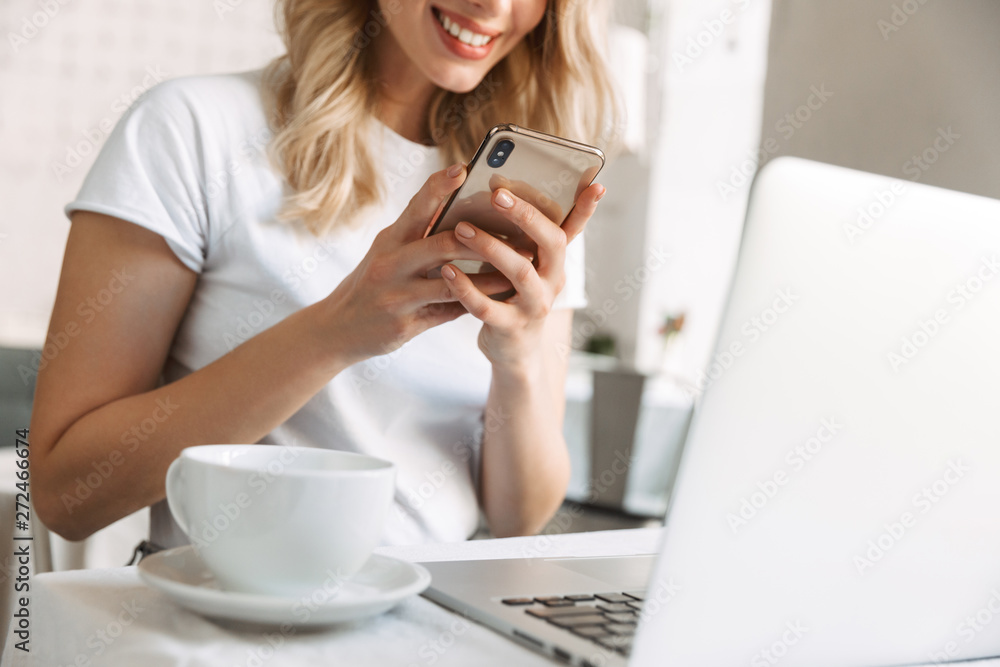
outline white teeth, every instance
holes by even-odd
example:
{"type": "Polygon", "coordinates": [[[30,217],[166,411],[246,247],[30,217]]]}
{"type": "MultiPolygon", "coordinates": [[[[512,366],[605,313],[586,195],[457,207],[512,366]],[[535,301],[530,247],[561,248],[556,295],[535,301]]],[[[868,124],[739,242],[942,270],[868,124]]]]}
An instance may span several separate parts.
{"type": "Polygon", "coordinates": [[[491,36],[475,33],[468,29],[461,27],[442,13],[437,13],[437,18],[446,31],[451,35],[466,44],[476,47],[483,46],[492,40],[491,36]]]}

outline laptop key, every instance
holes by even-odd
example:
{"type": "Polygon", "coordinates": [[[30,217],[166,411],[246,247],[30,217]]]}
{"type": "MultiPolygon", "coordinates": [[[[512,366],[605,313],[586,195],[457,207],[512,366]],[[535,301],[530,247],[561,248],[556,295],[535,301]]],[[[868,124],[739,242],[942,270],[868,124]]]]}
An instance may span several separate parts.
{"type": "Polygon", "coordinates": [[[566,616],[594,615],[600,613],[594,606],[586,605],[574,605],[565,607],[537,607],[524,610],[528,614],[540,618],[546,619],[551,617],[566,616]]]}
{"type": "Polygon", "coordinates": [[[562,599],[558,599],[554,600],[548,600],[540,602],[544,605],[548,607],[565,607],[574,606],[575,604],[572,600],[562,599]]]}
{"type": "Polygon", "coordinates": [[[620,593],[602,593],[598,594],[595,594],[595,597],[609,603],[622,603],[634,601],[633,597],[620,593]]]}
{"type": "Polygon", "coordinates": [[[585,626],[580,626],[569,628],[573,633],[586,638],[595,639],[608,636],[610,633],[603,626],[595,625],[589,625],[585,626]]]}
{"type": "Polygon", "coordinates": [[[629,636],[619,635],[609,635],[601,637],[595,637],[594,641],[604,647],[616,650],[621,647],[626,646],[629,640],[629,636]]]}
{"type": "Polygon", "coordinates": [[[604,626],[605,629],[611,633],[617,635],[624,635],[626,636],[635,634],[636,630],[636,626],[633,624],[625,624],[611,623],[604,626]]]}
{"type": "Polygon", "coordinates": [[[638,611],[642,611],[643,607],[643,602],[637,602],[639,601],[635,602],[632,602],[626,603],[628,606],[638,611]]]}
{"type": "Polygon", "coordinates": [[[559,616],[547,618],[548,622],[559,627],[568,628],[589,625],[602,625],[608,622],[603,615],[592,614],[585,616],[559,616]]]}
{"type": "Polygon", "coordinates": [[[608,613],[633,613],[635,610],[626,604],[622,603],[615,603],[613,604],[603,604],[597,605],[597,608],[608,613]]]}
{"type": "Polygon", "coordinates": [[[635,625],[638,619],[634,614],[628,613],[605,613],[604,615],[609,621],[614,623],[635,625]]]}
{"type": "Polygon", "coordinates": [[[501,600],[503,604],[511,606],[522,606],[531,605],[536,601],[532,598],[509,598],[501,600]]]}
{"type": "Polygon", "coordinates": [[[587,594],[576,594],[574,595],[569,595],[565,596],[565,599],[574,601],[575,602],[587,601],[591,601],[595,599],[593,595],[587,594]]]}
{"type": "Polygon", "coordinates": [[[559,601],[563,600],[563,596],[546,596],[544,597],[535,597],[534,599],[535,601],[543,604],[548,602],[559,601]]]}
{"type": "Polygon", "coordinates": [[[645,591],[625,591],[624,594],[639,601],[644,601],[645,597],[645,591]]]}

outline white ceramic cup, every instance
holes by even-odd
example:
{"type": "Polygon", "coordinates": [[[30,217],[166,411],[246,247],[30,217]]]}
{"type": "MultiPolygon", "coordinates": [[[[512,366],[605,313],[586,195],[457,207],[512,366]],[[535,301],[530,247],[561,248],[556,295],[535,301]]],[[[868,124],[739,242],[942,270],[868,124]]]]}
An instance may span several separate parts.
{"type": "Polygon", "coordinates": [[[165,487],[170,511],[220,585],[227,590],[297,597],[313,594],[320,586],[329,590],[360,570],[378,543],[394,490],[395,469],[392,463],[369,456],[324,449],[239,444],[186,447],[168,469],[165,487]]]}

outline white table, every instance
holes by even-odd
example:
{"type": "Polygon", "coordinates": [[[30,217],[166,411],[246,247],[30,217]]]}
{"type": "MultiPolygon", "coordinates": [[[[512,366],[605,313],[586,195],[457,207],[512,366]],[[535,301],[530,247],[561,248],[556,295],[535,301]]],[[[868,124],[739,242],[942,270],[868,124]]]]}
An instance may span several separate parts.
{"type": "MultiPolygon", "coordinates": [[[[135,567],[47,573],[32,579],[30,655],[16,649],[9,639],[0,662],[4,667],[50,667],[99,665],[103,667],[166,667],[170,666],[201,667],[312,665],[448,666],[489,665],[526,667],[551,665],[551,661],[485,628],[470,622],[421,597],[413,597],[380,617],[350,626],[287,637],[272,656],[265,635],[227,629],[180,608],[141,581],[135,567]],[[98,632],[118,635],[107,645],[98,632]],[[130,623],[122,628],[119,615],[130,623]],[[126,608],[134,612],[133,622],[126,608]]],[[[461,543],[382,548],[377,552],[412,561],[431,561],[532,556],[603,555],[649,553],[657,550],[662,529],[633,530],[476,541],[461,543]]]]}
{"type": "MultiPolygon", "coordinates": [[[[24,654],[8,642],[0,664],[4,667],[51,667],[100,665],[104,667],[227,667],[236,666],[253,667],[369,665],[413,667],[484,666],[548,667],[555,663],[495,633],[417,596],[381,616],[350,626],[284,638],[273,653],[263,634],[226,629],[176,606],[158,592],[142,584],[135,567],[48,573],[32,580],[32,653],[24,654]],[[126,607],[135,611],[135,619],[122,628],[119,617],[129,618],[126,607]],[[98,638],[98,630],[115,636],[109,644],[98,638]]],[[[647,553],[657,550],[662,529],[640,529],[378,549],[379,553],[414,561],[437,561],[484,558],[585,555],[590,556],[647,553]]],[[[999,659],[964,663],[978,667],[1000,667],[999,659]]]]}
{"type": "MultiPolygon", "coordinates": [[[[148,535],[149,511],[147,507],[99,531],[84,541],[71,542],[45,530],[32,511],[35,538],[32,548],[35,554],[30,563],[33,573],[97,567],[115,567],[128,561],[135,546],[148,535]],[[47,557],[39,558],[36,552],[46,548],[47,557]]],[[[13,553],[20,543],[12,539],[14,534],[17,459],[13,448],[0,449],[0,627],[7,629],[15,598],[12,574],[16,576],[18,565],[13,553]]],[[[0,637],[0,651],[3,647],[6,637],[0,637]]]]}

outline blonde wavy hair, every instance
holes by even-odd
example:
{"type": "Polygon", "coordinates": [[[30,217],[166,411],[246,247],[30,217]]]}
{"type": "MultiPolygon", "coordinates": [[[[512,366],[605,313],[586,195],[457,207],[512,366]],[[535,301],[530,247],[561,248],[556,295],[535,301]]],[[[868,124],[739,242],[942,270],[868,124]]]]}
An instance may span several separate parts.
{"type": "MultiPolygon", "coordinates": [[[[265,71],[264,90],[275,134],[269,149],[271,159],[290,187],[279,220],[300,221],[316,236],[354,220],[362,209],[380,201],[384,192],[382,169],[365,138],[379,111],[373,50],[365,47],[385,28],[374,0],[276,0],[276,20],[288,53],[274,60],[265,71]]],[[[432,98],[426,135],[441,150],[448,164],[471,157],[489,128],[501,122],[517,124],[612,149],[619,131],[619,110],[603,53],[607,10],[604,0],[549,0],[543,20],[470,91],[462,94],[439,89],[432,98]]]]}

